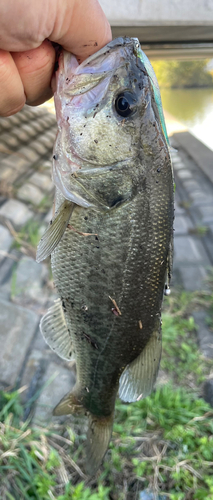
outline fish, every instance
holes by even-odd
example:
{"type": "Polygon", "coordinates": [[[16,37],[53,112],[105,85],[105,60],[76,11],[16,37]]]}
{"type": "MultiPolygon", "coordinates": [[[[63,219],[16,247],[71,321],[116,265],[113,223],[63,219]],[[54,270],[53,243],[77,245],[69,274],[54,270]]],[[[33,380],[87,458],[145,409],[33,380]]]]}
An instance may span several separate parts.
{"type": "Polygon", "coordinates": [[[70,360],[74,355],[77,373],[75,385],[70,393],[64,396],[54,410],[54,415],[83,414],[88,416],[88,428],[86,444],[87,464],[87,473],[92,476],[98,470],[108,448],[112,433],[115,403],[117,395],[125,402],[138,401],[150,394],[155,383],[160,363],[162,339],[161,328],[161,309],[164,292],[169,293],[172,263],[173,220],[174,216],[174,186],[170,153],[159,88],[152,66],[135,38],[119,37],[109,43],[79,65],[74,55],[64,51],[60,54],[54,95],[58,130],[53,153],[53,180],[56,187],[54,216],[39,244],[37,252],[37,262],[41,261],[50,255],[53,278],[59,296],[41,320],[40,328],[46,342],[63,359],[70,360]]]}

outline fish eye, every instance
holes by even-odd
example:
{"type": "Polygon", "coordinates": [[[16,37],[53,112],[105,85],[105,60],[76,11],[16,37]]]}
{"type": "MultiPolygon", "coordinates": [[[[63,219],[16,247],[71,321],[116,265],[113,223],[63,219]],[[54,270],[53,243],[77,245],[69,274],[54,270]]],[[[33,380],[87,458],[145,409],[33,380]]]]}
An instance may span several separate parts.
{"type": "Polygon", "coordinates": [[[115,108],[118,114],[123,117],[127,117],[133,113],[136,103],[137,102],[135,98],[132,93],[128,91],[124,91],[118,95],[115,101],[115,108]]]}

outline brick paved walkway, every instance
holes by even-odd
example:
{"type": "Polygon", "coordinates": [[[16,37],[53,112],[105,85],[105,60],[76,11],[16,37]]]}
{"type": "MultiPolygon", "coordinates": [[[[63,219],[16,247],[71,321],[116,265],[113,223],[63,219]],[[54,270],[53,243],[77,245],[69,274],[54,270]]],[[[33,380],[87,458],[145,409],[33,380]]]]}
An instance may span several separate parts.
{"type": "MultiPolygon", "coordinates": [[[[0,286],[0,388],[22,386],[26,384],[27,388],[23,393],[24,400],[31,401],[25,416],[34,410],[34,421],[41,423],[52,419],[52,409],[63,395],[70,390],[74,380],[72,364],[62,360],[52,352],[44,342],[38,327],[41,316],[53,301],[56,296],[50,277],[49,264],[36,264],[33,244],[34,238],[42,234],[50,218],[53,190],[51,179],[51,165],[52,149],[56,131],[55,117],[45,108],[26,108],[14,116],[0,119],[0,286]],[[30,233],[28,244],[23,241],[25,232],[30,233]],[[41,387],[43,389],[35,405],[35,400],[41,387]],[[49,384],[54,380],[50,391],[49,384]]],[[[171,141],[172,146],[178,150],[172,154],[176,182],[175,245],[173,285],[182,287],[186,290],[191,291],[209,287],[205,280],[208,274],[208,268],[213,265],[213,153],[187,132],[173,134],[171,141]]],[[[195,319],[199,327],[199,340],[201,349],[206,356],[213,357],[213,335],[205,324],[205,311],[195,312],[195,319]]]]}

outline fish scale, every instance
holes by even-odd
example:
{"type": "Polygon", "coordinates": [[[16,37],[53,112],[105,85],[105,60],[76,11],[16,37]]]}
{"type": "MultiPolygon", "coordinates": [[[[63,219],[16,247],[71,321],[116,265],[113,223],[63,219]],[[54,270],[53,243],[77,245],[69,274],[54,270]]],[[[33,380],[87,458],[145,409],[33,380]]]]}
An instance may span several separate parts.
{"type": "Polygon", "coordinates": [[[165,282],[170,274],[173,218],[173,177],[159,90],[150,65],[136,39],[118,38],[79,65],[73,55],[63,52],[60,57],[55,98],[58,128],[53,160],[53,177],[56,187],[55,212],[53,219],[38,247],[38,262],[50,255],[54,282],[60,297],[41,320],[41,330],[46,341],[54,351],[68,361],[74,353],[77,372],[76,383],[72,391],[62,399],[54,411],[56,415],[86,413],[89,420],[87,440],[87,470],[91,475],[97,470],[107,449],[112,431],[115,401],[117,394],[126,402],[135,401],[150,394],[157,375],[161,353],[161,307],[165,282]]]}

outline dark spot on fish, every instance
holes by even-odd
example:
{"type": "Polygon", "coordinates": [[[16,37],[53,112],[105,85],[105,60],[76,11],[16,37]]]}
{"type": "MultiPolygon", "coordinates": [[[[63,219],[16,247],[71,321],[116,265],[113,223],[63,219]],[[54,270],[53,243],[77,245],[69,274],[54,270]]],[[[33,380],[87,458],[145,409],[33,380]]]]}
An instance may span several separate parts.
{"type": "Polygon", "coordinates": [[[158,183],[160,182],[156,180],[156,183],[158,183]]]}
{"type": "Polygon", "coordinates": [[[101,270],[101,271],[104,275],[106,273],[104,269],[101,270]]]}
{"type": "Polygon", "coordinates": [[[98,242],[98,236],[95,236],[95,238],[98,242]]]}
{"type": "Polygon", "coordinates": [[[53,159],[57,161],[58,159],[58,155],[56,154],[57,155],[53,155],[53,159]]]}
{"type": "Polygon", "coordinates": [[[98,141],[96,138],[94,141],[97,145],[98,141]]]}
{"type": "Polygon", "coordinates": [[[66,308],[64,300],[62,298],[62,305],[64,312],[66,312],[66,308]]]}
{"type": "Polygon", "coordinates": [[[94,46],[98,46],[98,44],[95,40],[94,46]]]}
{"type": "Polygon", "coordinates": [[[49,223],[51,226],[52,224],[52,218],[49,223]]]}
{"type": "Polygon", "coordinates": [[[69,117],[68,115],[66,121],[69,122],[69,117]]]}
{"type": "Polygon", "coordinates": [[[158,174],[161,170],[161,168],[159,166],[157,169],[158,174]]]}
{"type": "Polygon", "coordinates": [[[85,215],[84,220],[88,220],[88,217],[86,216],[85,215]]]}
{"type": "Polygon", "coordinates": [[[84,134],[80,133],[80,137],[81,136],[84,134]]]}
{"type": "Polygon", "coordinates": [[[101,247],[97,246],[95,247],[98,249],[101,247]]]}
{"type": "Polygon", "coordinates": [[[81,307],[82,310],[87,311],[88,310],[88,306],[84,305],[81,307]]]}

